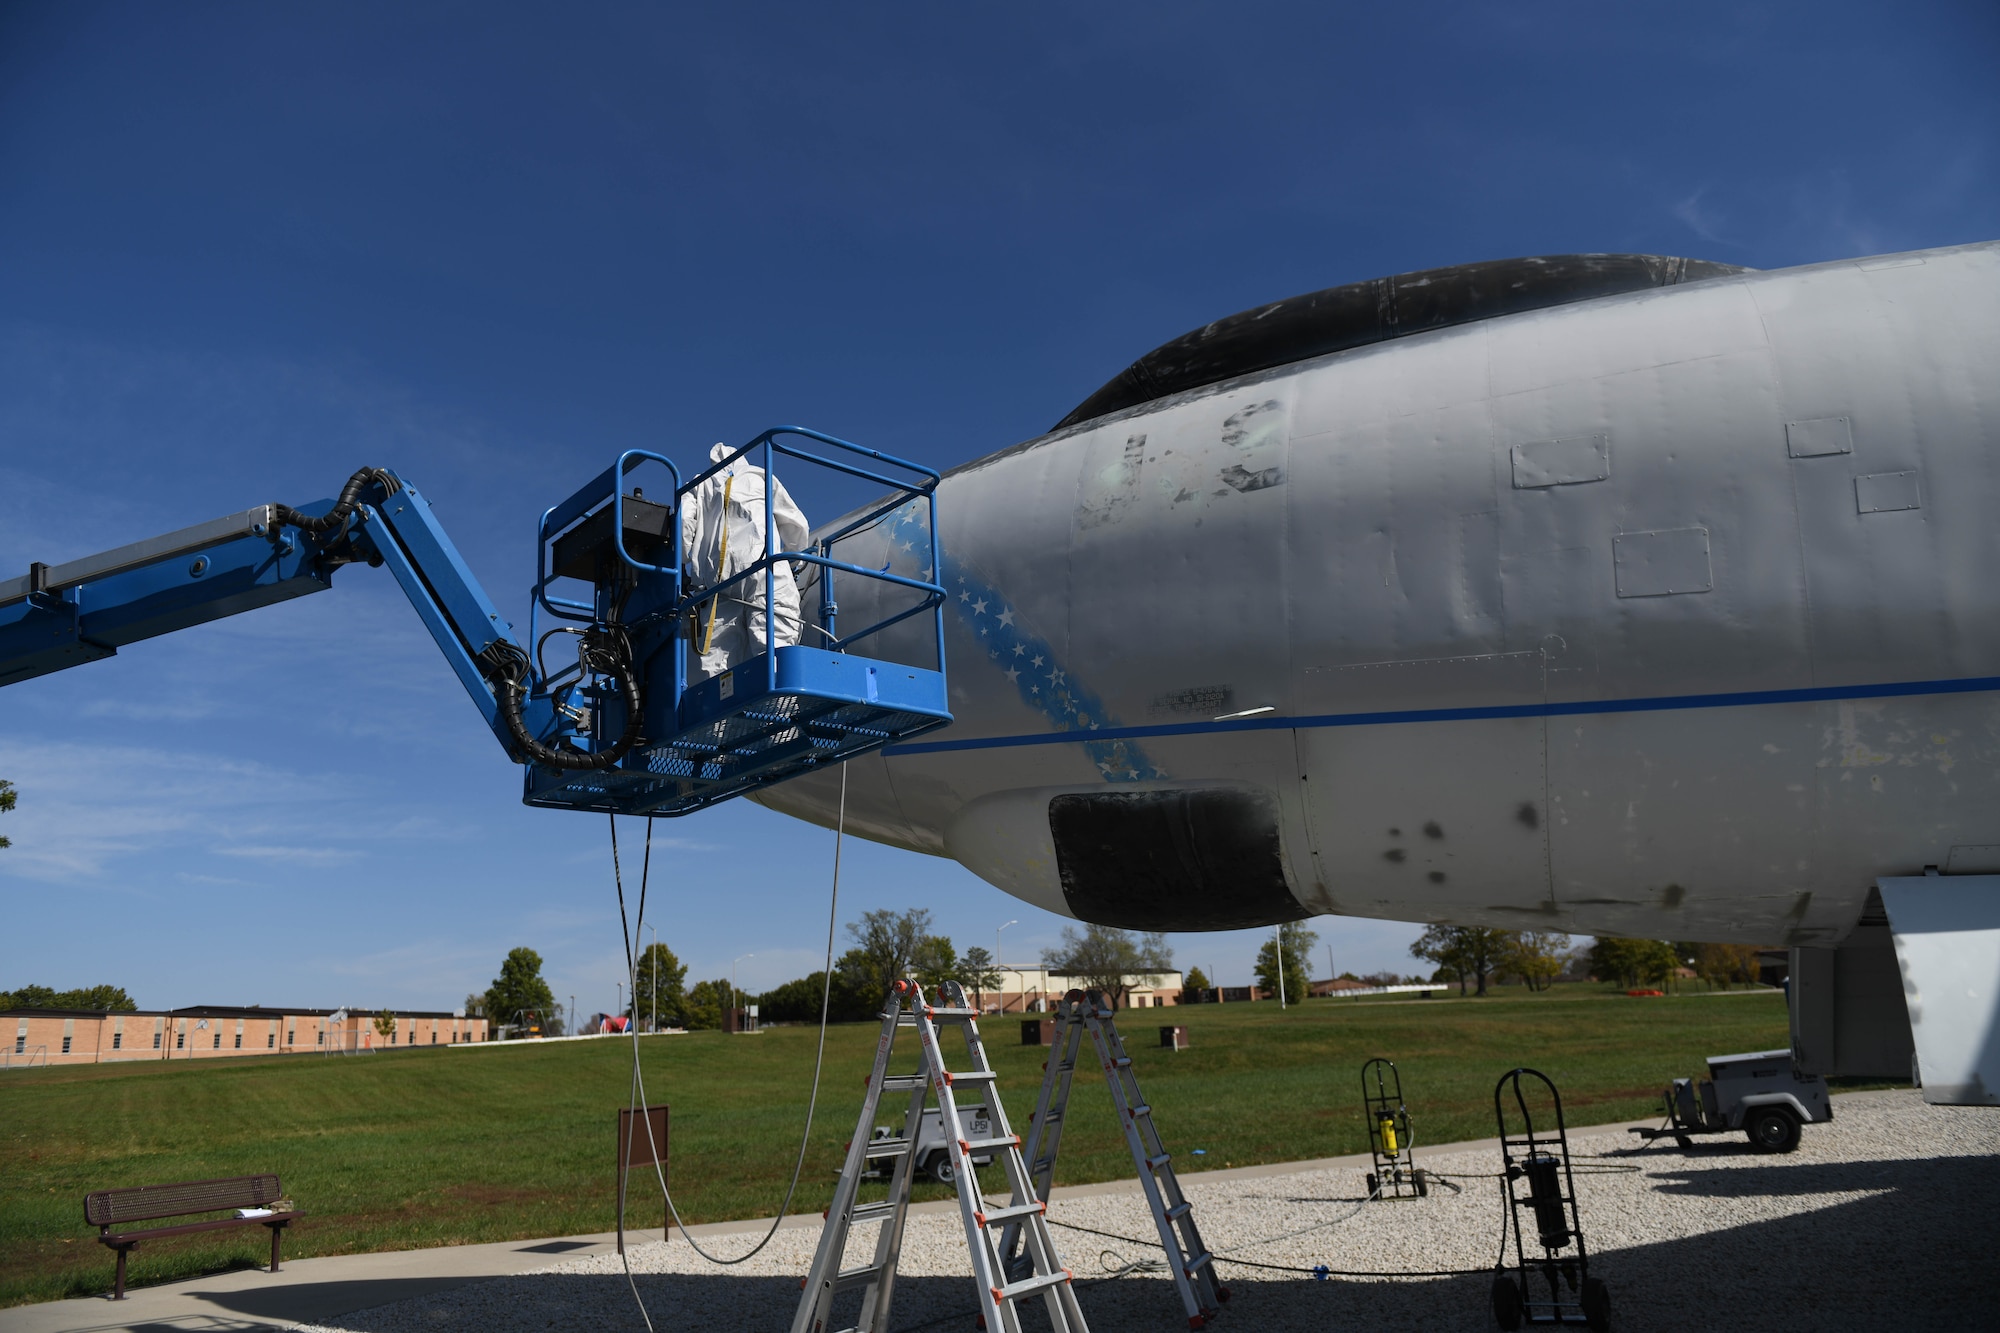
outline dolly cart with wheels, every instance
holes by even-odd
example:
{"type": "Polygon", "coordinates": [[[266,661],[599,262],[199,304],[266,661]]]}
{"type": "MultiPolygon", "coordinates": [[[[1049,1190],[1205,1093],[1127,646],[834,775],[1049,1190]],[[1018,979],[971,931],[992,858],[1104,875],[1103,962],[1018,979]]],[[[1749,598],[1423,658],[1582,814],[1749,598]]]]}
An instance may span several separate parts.
{"type": "Polygon", "coordinates": [[[1756,1150],[1769,1153],[1792,1152],[1800,1142],[1802,1124],[1830,1122],[1833,1113],[1825,1084],[1819,1076],[1799,1072],[1789,1048],[1708,1058],[1709,1079],[1675,1079],[1665,1090],[1665,1126],[1630,1130],[1648,1141],[1669,1136],[1684,1150],[1692,1147],[1691,1135],[1742,1131],[1756,1150]]]}
{"type": "Polygon", "coordinates": [[[1385,1058],[1374,1058],[1364,1064],[1361,1073],[1365,1117],[1368,1127],[1374,1166],[1366,1181],[1370,1198],[1425,1198],[1429,1192],[1426,1173],[1413,1165],[1413,1137],[1396,1064],[1385,1058]]]}
{"type": "Polygon", "coordinates": [[[1514,1233],[1517,1267],[1514,1273],[1505,1272],[1504,1251],[1492,1285],[1492,1309],[1499,1326],[1510,1333],[1526,1325],[1585,1325],[1601,1333],[1609,1327],[1609,1296],[1603,1281],[1589,1276],[1587,1251],[1580,1224],[1560,1097],[1552,1081],[1537,1070],[1517,1067],[1496,1083],[1494,1102],[1503,1153],[1505,1216],[1514,1233]],[[1538,1081],[1547,1091],[1549,1113],[1539,1130],[1523,1087],[1524,1077],[1538,1081]],[[1511,1124],[1504,1100],[1510,1092],[1518,1124],[1511,1124]]]}

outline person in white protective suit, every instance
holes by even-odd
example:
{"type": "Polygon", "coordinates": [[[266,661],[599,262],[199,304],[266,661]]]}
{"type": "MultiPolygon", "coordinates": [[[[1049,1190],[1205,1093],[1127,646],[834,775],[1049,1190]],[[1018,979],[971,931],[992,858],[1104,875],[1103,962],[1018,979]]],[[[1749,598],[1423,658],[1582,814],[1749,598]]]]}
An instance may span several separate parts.
{"type": "MultiPolygon", "coordinates": [[[[682,537],[686,588],[697,593],[743,571],[765,555],[767,504],[774,523],[779,550],[804,550],[809,541],[811,527],[780,481],[770,478],[745,455],[701,483],[682,498],[682,537]]],[[[719,674],[766,650],[765,577],[761,572],[696,605],[690,653],[703,677],[719,674]]],[[[800,597],[793,562],[779,562],[770,570],[772,635],[779,647],[795,645],[801,637],[800,597]]],[[[726,444],[716,443],[709,456],[714,464],[733,452],[726,444]]]]}

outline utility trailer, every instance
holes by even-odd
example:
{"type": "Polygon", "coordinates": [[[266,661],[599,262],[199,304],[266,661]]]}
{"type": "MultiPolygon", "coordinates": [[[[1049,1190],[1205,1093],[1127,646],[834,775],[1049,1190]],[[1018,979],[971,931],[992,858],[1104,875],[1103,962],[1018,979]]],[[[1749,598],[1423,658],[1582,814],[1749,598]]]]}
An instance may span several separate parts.
{"type": "Polygon", "coordinates": [[[1826,1087],[1820,1076],[1799,1072],[1790,1049],[1709,1057],[1707,1079],[1676,1078],[1664,1092],[1666,1126],[1631,1130],[1648,1141],[1669,1136],[1683,1149],[1692,1147],[1692,1136],[1742,1131],[1758,1151],[1775,1153],[1796,1150],[1804,1124],[1831,1122],[1832,1110],[1826,1087]]]}
{"type": "MultiPolygon", "coordinates": [[[[924,1111],[914,1159],[916,1171],[941,1184],[952,1184],[955,1177],[948,1146],[942,1130],[942,1116],[939,1108],[932,1106],[924,1111]]],[[[990,1137],[991,1122],[985,1105],[961,1107],[958,1112],[962,1128],[961,1139],[968,1142],[990,1137]]],[[[892,1154],[869,1158],[866,1174],[869,1178],[887,1178],[893,1169],[895,1158],[892,1154]]],[[[887,1142],[897,1139],[899,1128],[877,1124],[871,1142],[887,1142]]],[[[987,1166],[993,1161],[990,1153],[975,1153],[970,1159],[974,1166],[987,1166]]]]}

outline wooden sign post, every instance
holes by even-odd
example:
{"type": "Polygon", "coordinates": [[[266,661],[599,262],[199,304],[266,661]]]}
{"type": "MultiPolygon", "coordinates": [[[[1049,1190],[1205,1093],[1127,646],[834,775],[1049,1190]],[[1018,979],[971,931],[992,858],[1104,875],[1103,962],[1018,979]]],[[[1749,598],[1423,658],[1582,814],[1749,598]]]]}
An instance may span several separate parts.
{"type": "MultiPolygon", "coordinates": [[[[623,1255],[628,1179],[631,1168],[640,1167],[650,1172],[657,1164],[662,1181],[666,1177],[668,1158],[668,1107],[656,1106],[639,1112],[621,1107],[618,1113],[617,1223],[617,1252],[623,1255]]],[[[670,1213],[663,1225],[663,1240],[670,1238],[671,1218],[670,1213]]]]}

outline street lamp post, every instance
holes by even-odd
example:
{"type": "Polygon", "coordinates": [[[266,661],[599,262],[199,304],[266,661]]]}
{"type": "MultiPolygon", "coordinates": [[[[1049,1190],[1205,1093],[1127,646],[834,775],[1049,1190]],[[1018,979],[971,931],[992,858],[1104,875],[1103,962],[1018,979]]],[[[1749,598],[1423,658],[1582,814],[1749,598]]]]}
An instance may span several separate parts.
{"type": "Polygon", "coordinates": [[[1281,1011],[1287,1007],[1282,936],[1283,926],[1281,922],[1275,929],[1274,944],[1280,993],[1281,1011]]]}
{"type": "Polygon", "coordinates": [[[656,926],[654,926],[652,951],[648,960],[651,1018],[649,1031],[658,1032],[657,1020],[658,972],[660,964],[659,949],[656,926]]]}
{"type": "Polygon", "coordinates": [[[739,994],[736,981],[737,972],[736,964],[743,959],[756,956],[753,952],[738,956],[732,960],[731,968],[730,989],[729,1001],[732,1008],[739,1008],[738,999],[739,994]]]}
{"type": "MultiPolygon", "coordinates": [[[[996,928],[996,944],[993,961],[993,966],[997,969],[1003,968],[1001,961],[1001,933],[1007,928],[1014,924],[1018,924],[1018,918],[1007,922],[996,928]]],[[[1025,993],[1025,981],[1023,977],[1023,997],[1024,1013],[1026,1004],[1025,993]]],[[[1004,1012],[1004,992],[1001,1001],[1001,1011],[1004,1012]]],[[[1018,976],[1020,970],[1015,969],[1018,976]]]]}

